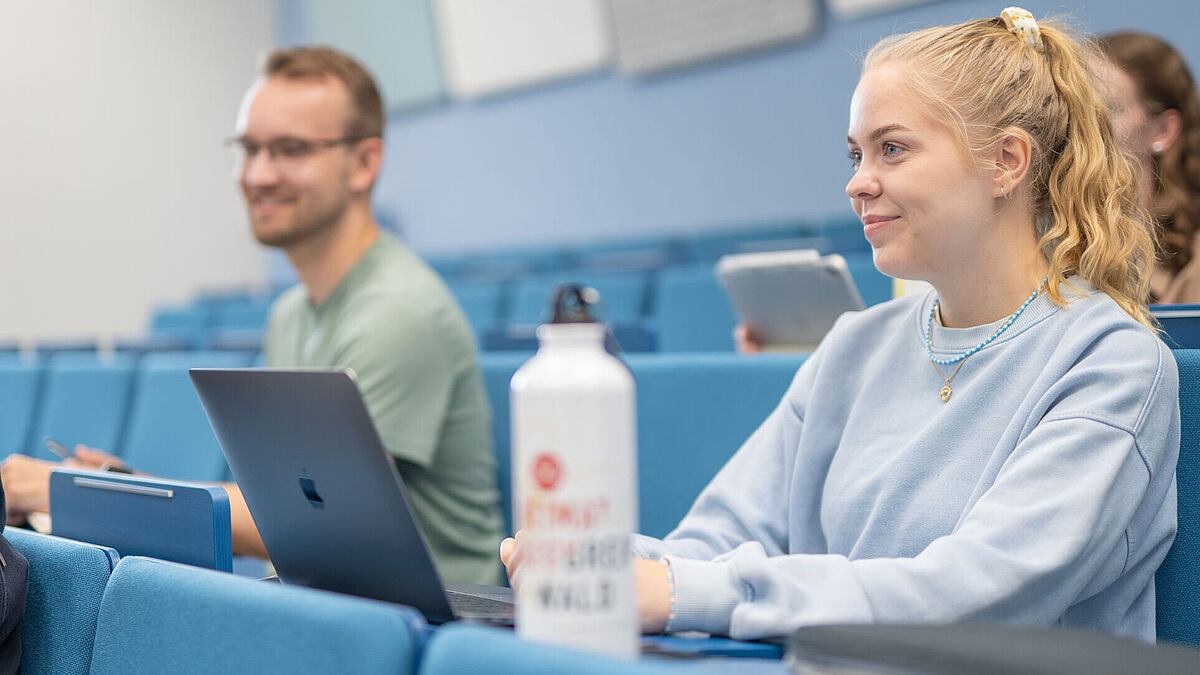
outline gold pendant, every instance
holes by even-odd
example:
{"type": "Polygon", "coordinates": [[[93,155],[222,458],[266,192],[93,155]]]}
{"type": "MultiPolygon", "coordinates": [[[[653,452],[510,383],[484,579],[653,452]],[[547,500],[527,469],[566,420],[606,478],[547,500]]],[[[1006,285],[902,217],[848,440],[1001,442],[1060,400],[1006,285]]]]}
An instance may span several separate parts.
{"type": "Polygon", "coordinates": [[[952,392],[951,388],[948,383],[940,390],[940,397],[943,403],[948,402],[951,396],[952,392]]]}

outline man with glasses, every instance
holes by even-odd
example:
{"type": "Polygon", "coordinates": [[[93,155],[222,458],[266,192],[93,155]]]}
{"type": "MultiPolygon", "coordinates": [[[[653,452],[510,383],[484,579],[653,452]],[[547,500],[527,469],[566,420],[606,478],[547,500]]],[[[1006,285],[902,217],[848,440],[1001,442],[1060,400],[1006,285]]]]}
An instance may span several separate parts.
{"type": "MultiPolygon", "coordinates": [[[[498,584],[503,578],[494,554],[502,533],[488,405],[477,362],[473,335],[458,305],[436,273],[393,236],[381,230],[370,209],[370,195],[382,162],[384,122],[382,100],[369,74],[350,57],[327,48],[279,49],[267,58],[259,79],[249,90],[237,118],[237,136],[228,141],[256,240],[283,250],[302,282],[282,295],[271,309],[265,340],[265,359],[270,367],[352,368],[377,430],[395,460],[442,577],[448,583],[498,584]]],[[[239,489],[229,484],[235,553],[266,554],[239,489]]],[[[80,450],[76,456],[85,460],[103,455],[80,450]]]]}

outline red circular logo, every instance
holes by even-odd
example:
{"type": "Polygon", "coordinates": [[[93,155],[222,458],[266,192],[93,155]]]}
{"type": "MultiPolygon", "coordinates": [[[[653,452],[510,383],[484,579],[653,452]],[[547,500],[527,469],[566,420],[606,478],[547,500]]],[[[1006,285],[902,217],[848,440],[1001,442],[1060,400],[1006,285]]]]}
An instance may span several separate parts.
{"type": "Polygon", "coordinates": [[[552,453],[544,452],[536,457],[533,464],[533,476],[537,484],[544,490],[553,490],[561,477],[562,473],[562,469],[560,463],[552,453]]]}

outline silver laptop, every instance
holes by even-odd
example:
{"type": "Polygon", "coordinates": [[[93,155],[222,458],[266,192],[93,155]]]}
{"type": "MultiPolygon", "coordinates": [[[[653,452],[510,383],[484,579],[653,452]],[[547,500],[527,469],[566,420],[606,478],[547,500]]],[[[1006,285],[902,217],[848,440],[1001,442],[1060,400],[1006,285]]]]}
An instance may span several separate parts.
{"type": "Polygon", "coordinates": [[[443,586],[424,536],[414,516],[394,460],[384,448],[350,370],[190,369],[191,379],[276,570],[282,582],[405,604],[417,608],[433,623],[459,618],[511,624],[513,615],[511,588],[487,586],[443,586]]]}

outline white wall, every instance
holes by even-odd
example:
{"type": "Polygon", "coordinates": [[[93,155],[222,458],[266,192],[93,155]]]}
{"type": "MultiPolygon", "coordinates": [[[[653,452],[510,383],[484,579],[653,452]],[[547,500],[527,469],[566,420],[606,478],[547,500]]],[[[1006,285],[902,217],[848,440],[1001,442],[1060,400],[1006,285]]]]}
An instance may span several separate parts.
{"type": "Polygon", "coordinates": [[[231,0],[106,0],[99,2],[0,0],[0,337],[21,339],[129,335],[143,330],[153,304],[187,301],[198,289],[264,284],[268,258],[251,237],[221,142],[232,133],[237,105],[254,72],[258,56],[274,41],[277,12],[275,2],[231,0]]]}

